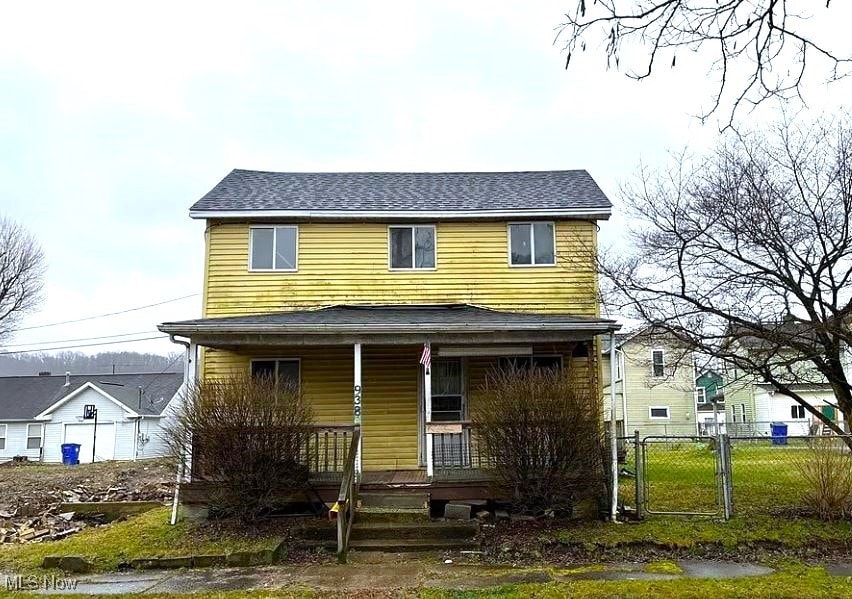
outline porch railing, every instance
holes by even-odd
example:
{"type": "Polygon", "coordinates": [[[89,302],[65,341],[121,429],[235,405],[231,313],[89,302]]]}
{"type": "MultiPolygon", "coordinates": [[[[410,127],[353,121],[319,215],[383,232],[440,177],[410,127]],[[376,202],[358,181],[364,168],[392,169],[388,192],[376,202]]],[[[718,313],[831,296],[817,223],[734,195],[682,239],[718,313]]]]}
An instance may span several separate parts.
{"type": "Polygon", "coordinates": [[[352,434],[337,501],[337,555],[339,563],[346,563],[350,536],[355,516],[355,503],[358,491],[358,481],[356,475],[356,458],[360,441],[360,427],[355,427],[352,434]]]}
{"type": "MultiPolygon", "coordinates": [[[[299,456],[298,461],[307,468],[311,481],[336,483],[341,480],[349,458],[354,434],[356,429],[355,425],[317,425],[311,427],[303,445],[299,450],[299,456]]],[[[204,454],[200,450],[200,440],[195,438],[192,450],[193,455],[191,472],[193,480],[212,480],[211,473],[200,458],[204,454]]],[[[248,430],[244,434],[252,434],[248,430]]]]}
{"type": "Polygon", "coordinates": [[[350,456],[353,438],[357,429],[354,425],[344,425],[340,426],[315,426],[312,430],[302,456],[303,462],[308,468],[313,481],[325,481],[336,482],[343,475],[350,456]]]}
{"type": "Polygon", "coordinates": [[[444,423],[431,423],[427,431],[432,437],[432,460],[435,478],[442,479],[481,477],[485,478],[491,465],[489,459],[480,443],[474,426],[468,422],[448,422],[444,423]]]}

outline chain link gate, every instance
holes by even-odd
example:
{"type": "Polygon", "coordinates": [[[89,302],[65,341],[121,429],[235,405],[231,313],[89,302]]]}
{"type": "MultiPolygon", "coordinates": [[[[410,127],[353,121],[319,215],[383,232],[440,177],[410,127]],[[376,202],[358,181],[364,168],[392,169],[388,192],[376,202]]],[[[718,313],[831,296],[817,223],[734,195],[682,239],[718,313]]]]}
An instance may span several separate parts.
{"type": "Polygon", "coordinates": [[[680,436],[647,436],[640,440],[638,430],[634,438],[636,454],[635,498],[639,514],[645,513],[655,515],[692,515],[730,518],[732,514],[731,459],[729,438],[723,434],[716,437],[680,436]]]}

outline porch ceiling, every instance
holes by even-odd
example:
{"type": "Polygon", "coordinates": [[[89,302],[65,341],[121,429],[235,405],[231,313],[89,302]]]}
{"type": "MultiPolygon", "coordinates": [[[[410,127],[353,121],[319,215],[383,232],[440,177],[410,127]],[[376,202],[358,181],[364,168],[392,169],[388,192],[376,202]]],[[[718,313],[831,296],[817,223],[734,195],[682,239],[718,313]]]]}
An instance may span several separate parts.
{"type": "Polygon", "coordinates": [[[497,311],[466,304],[447,305],[343,305],[311,310],[279,312],[220,318],[210,318],[164,323],[158,327],[161,332],[191,338],[200,345],[225,348],[252,345],[347,345],[357,342],[381,344],[444,343],[477,343],[552,342],[587,340],[599,334],[615,330],[620,326],[615,321],[562,314],[541,314],[497,311]]]}

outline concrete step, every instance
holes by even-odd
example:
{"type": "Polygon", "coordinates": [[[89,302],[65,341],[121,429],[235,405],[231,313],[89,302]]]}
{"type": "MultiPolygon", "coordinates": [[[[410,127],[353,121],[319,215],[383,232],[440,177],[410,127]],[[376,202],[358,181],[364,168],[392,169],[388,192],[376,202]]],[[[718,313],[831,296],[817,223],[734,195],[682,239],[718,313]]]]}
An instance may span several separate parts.
{"type": "Polygon", "coordinates": [[[369,539],[351,540],[349,546],[351,550],[362,551],[391,552],[391,553],[429,551],[444,551],[473,550],[478,549],[479,545],[475,539],[422,539],[369,539]]]}
{"type": "Polygon", "coordinates": [[[440,522],[410,523],[378,522],[360,522],[356,520],[353,526],[351,539],[356,540],[379,540],[427,539],[466,540],[474,539],[477,535],[479,530],[477,525],[468,523],[440,522]]]}
{"type": "Polygon", "coordinates": [[[406,490],[388,490],[384,491],[363,491],[359,493],[359,499],[362,507],[416,508],[423,509],[428,508],[429,499],[427,493],[413,492],[406,490]]]}
{"type": "Polygon", "coordinates": [[[355,523],[367,522],[406,523],[426,523],[430,522],[430,517],[429,510],[424,508],[404,508],[382,507],[368,507],[362,506],[356,510],[355,523]]]}

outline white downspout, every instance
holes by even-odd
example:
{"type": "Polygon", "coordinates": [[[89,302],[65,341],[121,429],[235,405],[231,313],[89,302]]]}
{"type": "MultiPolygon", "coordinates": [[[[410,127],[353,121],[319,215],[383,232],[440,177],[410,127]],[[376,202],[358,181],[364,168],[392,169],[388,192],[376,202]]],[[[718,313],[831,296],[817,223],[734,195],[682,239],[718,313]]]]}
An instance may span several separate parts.
{"type": "MultiPolygon", "coordinates": [[[[182,345],[186,348],[186,358],[185,362],[183,391],[186,393],[195,381],[197,373],[197,345],[190,340],[189,342],[176,339],[174,335],[170,333],[169,338],[171,342],[182,345]]],[[[191,459],[191,450],[190,457],[185,456],[179,462],[177,469],[175,481],[175,490],[173,498],[170,522],[172,526],[177,523],[179,503],[180,486],[183,481],[185,472],[189,470],[187,464],[191,459]]]]}
{"type": "Polygon", "coordinates": [[[613,522],[617,522],[618,492],[618,459],[617,438],[616,415],[617,403],[615,381],[617,374],[617,365],[615,357],[615,332],[610,332],[610,350],[611,355],[610,364],[610,407],[611,411],[610,426],[611,462],[612,491],[611,506],[611,518],[613,522]]]}
{"type": "Polygon", "coordinates": [[[626,367],[626,357],[623,349],[621,350],[617,350],[621,373],[621,378],[622,410],[623,432],[624,436],[629,436],[628,418],[627,409],[628,404],[627,399],[627,391],[626,376],[627,372],[626,367]]]}

